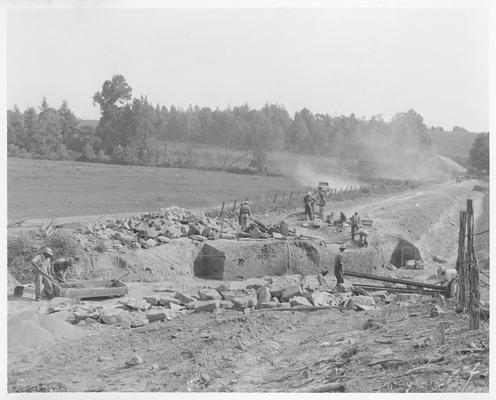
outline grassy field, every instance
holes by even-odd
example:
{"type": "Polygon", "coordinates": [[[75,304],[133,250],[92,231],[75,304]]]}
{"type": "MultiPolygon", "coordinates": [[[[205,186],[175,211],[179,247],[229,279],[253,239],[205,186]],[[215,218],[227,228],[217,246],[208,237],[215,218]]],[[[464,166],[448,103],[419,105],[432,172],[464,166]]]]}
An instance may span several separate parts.
{"type": "Polygon", "coordinates": [[[22,218],[56,217],[131,212],[151,211],[174,205],[193,208],[217,206],[224,200],[232,201],[246,198],[253,199],[258,195],[263,195],[271,191],[283,191],[302,190],[301,186],[290,178],[251,176],[201,170],[114,165],[8,158],[8,220],[12,221],[22,218]]]}

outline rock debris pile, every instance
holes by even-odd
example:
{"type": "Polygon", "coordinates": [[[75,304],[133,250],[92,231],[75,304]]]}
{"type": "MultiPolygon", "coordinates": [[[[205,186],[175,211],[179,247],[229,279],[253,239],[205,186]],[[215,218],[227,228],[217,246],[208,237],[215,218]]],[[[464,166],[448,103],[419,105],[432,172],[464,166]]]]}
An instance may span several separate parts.
{"type": "Polygon", "coordinates": [[[382,291],[368,293],[359,288],[347,285],[342,292],[330,288],[330,281],[321,275],[296,275],[288,275],[258,278],[222,283],[215,288],[209,287],[198,289],[196,293],[189,293],[167,288],[154,288],[154,295],[137,298],[121,298],[116,305],[108,306],[65,298],[56,298],[51,301],[47,311],[51,313],[57,313],[59,318],[74,325],[87,327],[94,324],[115,325],[124,328],[135,328],[159,321],[167,321],[194,312],[222,312],[222,308],[243,312],[254,310],[275,309],[282,308],[299,310],[318,307],[338,307],[359,311],[370,310],[393,303],[406,306],[412,302],[419,303],[419,295],[395,295],[382,291]]]}
{"type": "Polygon", "coordinates": [[[183,237],[188,237],[193,240],[198,241],[212,240],[220,238],[226,239],[245,238],[261,239],[272,238],[282,238],[295,232],[288,229],[284,222],[273,226],[267,226],[258,221],[253,220],[244,232],[239,232],[237,218],[229,216],[223,218],[217,217],[209,217],[199,211],[192,211],[176,206],[167,208],[163,208],[158,212],[151,212],[119,219],[108,219],[103,222],[92,222],[81,228],[74,235],[77,242],[87,250],[124,252],[129,249],[146,249],[169,243],[171,240],[183,237]]]}
{"type": "Polygon", "coordinates": [[[168,243],[172,239],[183,237],[190,237],[201,240],[212,239],[221,234],[234,237],[236,233],[237,223],[233,218],[211,218],[206,216],[201,212],[189,210],[176,206],[162,209],[158,212],[151,212],[120,219],[107,219],[104,223],[93,222],[79,230],[78,241],[83,245],[91,247],[99,244],[105,246],[104,250],[124,248],[139,249],[145,249],[168,243]]]}

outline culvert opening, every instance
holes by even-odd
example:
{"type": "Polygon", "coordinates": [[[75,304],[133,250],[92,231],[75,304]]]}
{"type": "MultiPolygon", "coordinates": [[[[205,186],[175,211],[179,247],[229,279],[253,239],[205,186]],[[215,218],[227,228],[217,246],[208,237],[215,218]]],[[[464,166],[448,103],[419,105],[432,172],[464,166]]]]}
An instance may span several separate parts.
{"type": "Polygon", "coordinates": [[[399,239],[398,243],[393,251],[391,256],[390,263],[397,268],[401,268],[405,267],[408,262],[412,260],[416,262],[422,261],[419,249],[410,242],[404,239],[399,239]]]}
{"type": "Polygon", "coordinates": [[[205,279],[223,280],[224,275],[224,269],[226,257],[225,253],[207,244],[205,244],[194,261],[193,270],[194,268],[194,276],[205,279]]]}

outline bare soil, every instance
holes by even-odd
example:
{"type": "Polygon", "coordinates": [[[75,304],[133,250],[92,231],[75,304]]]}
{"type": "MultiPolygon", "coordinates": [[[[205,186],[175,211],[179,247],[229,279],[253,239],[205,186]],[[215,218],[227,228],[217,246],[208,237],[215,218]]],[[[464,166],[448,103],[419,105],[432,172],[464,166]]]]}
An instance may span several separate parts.
{"type": "MultiPolygon", "coordinates": [[[[40,347],[36,352],[26,349],[9,348],[8,369],[9,392],[58,391],[154,391],[301,392],[312,392],[329,383],[343,383],[346,392],[487,392],[489,379],[489,325],[483,320],[478,331],[469,331],[467,315],[454,313],[452,302],[423,297],[419,299],[398,301],[374,310],[361,312],[345,309],[332,309],[311,312],[289,311],[262,311],[240,312],[222,309],[212,313],[187,314],[167,322],[156,322],[136,329],[118,329],[114,326],[95,324],[84,328],[90,336],[40,347]],[[145,362],[128,368],[124,362],[134,355],[140,355],[145,362]],[[431,310],[436,304],[441,308],[441,315],[432,317],[431,310]]],[[[456,257],[457,217],[467,197],[473,197],[477,217],[483,214],[482,202],[483,194],[471,191],[474,182],[466,181],[458,184],[448,183],[386,198],[364,199],[329,205],[329,209],[338,212],[342,209],[349,215],[356,210],[364,217],[373,219],[376,230],[371,233],[371,246],[385,247],[401,235],[419,247],[426,262],[425,270],[387,271],[396,276],[406,275],[417,280],[431,279],[438,266],[432,259],[434,255],[445,258],[449,267],[456,257]]],[[[287,218],[300,231],[330,242],[330,248],[337,247],[337,242],[346,241],[352,253],[361,251],[347,237],[349,232],[337,233],[325,227],[304,230],[296,213],[287,218]]],[[[31,302],[29,293],[25,299],[9,301],[9,318],[24,311],[38,309],[41,313],[46,303],[36,304],[31,302]]],[[[160,283],[179,289],[193,290],[212,283],[196,278],[186,278],[182,281],[160,283]]],[[[131,297],[148,295],[157,284],[129,283],[131,297]]]]}
{"type": "Polygon", "coordinates": [[[483,392],[488,390],[488,325],[484,322],[479,331],[468,331],[466,318],[452,312],[433,319],[418,304],[408,308],[380,310],[371,312],[325,310],[314,312],[270,312],[256,311],[247,315],[229,310],[214,314],[196,313],[164,323],[157,323],[131,330],[116,331],[105,326],[96,335],[60,344],[42,351],[9,354],[9,391],[33,391],[43,383],[60,391],[151,391],[287,392],[312,391],[315,387],[341,381],[349,392],[483,392]],[[145,363],[126,368],[125,362],[134,354],[142,356],[145,363]],[[439,328],[441,321],[448,323],[449,327],[443,343],[439,328]],[[370,319],[376,321],[378,329],[364,329],[370,319]]]}

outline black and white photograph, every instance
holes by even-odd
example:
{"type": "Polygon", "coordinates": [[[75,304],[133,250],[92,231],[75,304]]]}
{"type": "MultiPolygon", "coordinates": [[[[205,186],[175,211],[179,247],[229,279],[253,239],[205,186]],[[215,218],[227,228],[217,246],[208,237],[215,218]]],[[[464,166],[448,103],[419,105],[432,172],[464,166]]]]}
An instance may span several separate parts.
{"type": "Polygon", "coordinates": [[[494,127],[494,73],[493,6],[490,1],[269,1],[265,2],[187,1],[50,1],[6,0],[1,25],[5,35],[3,102],[2,198],[4,273],[4,395],[10,398],[42,398],[58,393],[59,398],[97,398],[102,395],[187,397],[191,394],[241,396],[286,394],[290,396],[382,398],[384,393],[490,398],[490,250],[490,126],[494,127]]]}

